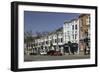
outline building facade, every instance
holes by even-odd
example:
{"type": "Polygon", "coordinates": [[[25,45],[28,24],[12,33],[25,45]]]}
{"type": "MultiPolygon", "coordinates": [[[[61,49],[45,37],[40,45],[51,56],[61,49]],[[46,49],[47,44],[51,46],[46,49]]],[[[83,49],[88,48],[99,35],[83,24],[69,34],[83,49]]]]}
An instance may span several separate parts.
{"type": "Polygon", "coordinates": [[[40,37],[41,38],[35,39],[35,42],[33,42],[34,47],[33,45],[33,51],[34,53],[38,53],[43,51],[47,52],[51,50],[60,51],[62,54],[63,52],[63,37],[62,28],[59,29],[62,31],[58,31],[56,30],[55,32],[49,33],[40,37]]]}
{"type": "Polygon", "coordinates": [[[65,22],[63,26],[63,31],[64,39],[64,43],[68,43],[68,41],[72,42],[73,43],[79,43],[79,20],[78,19],[74,19],[70,21],[65,21],[65,22]]]}
{"type": "MultiPolygon", "coordinates": [[[[68,42],[75,43],[79,44],[79,19],[72,19],[74,20],[66,21],[64,22],[63,29],[63,34],[64,44],[68,44],[68,42]]],[[[79,54],[79,46],[78,49],[77,54],[79,54]]]]}
{"type": "Polygon", "coordinates": [[[90,14],[81,14],[79,17],[79,24],[80,24],[79,28],[80,28],[79,33],[80,45],[79,43],[80,47],[79,45],[81,51],[83,51],[87,49],[87,48],[90,49],[90,14]]]}

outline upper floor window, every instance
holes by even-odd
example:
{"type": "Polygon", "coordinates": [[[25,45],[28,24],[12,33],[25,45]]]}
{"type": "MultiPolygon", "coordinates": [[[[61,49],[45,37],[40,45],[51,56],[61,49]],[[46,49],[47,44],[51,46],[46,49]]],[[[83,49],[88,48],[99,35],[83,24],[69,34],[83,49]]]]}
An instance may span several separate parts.
{"type": "Polygon", "coordinates": [[[75,39],[77,39],[77,34],[75,34],[75,39]]]}
{"type": "Polygon", "coordinates": [[[55,43],[57,43],[57,39],[55,39],[55,43]]]}
{"type": "Polygon", "coordinates": [[[48,41],[46,41],[46,44],[48,44],[48,41]]]}
{"type": "Polygon", "coordinates": [[[63,42],[63,38],[61,38],[61,42],[63,42]]]}
{"type": "Polygon", "coordinates": [[[72,35],[73,37],[74,40],[74,35],[72,35]]]}
{"type": "Polygon", "coordinates": [[[75,25],[75,29],[77,30],[77,25],[75,25]]]}
{"type": "Polygon", "coordinates": [[[74,30],[74,25],[72,25],[72,29],[74,30]]]}

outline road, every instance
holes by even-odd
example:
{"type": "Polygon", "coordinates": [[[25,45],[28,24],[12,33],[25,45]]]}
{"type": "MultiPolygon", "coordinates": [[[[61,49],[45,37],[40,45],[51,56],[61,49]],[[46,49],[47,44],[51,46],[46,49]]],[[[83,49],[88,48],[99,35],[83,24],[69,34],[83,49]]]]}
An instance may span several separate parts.
{"type": "Polygon", "coordinates": [[[56,56],[50,56],[44,55],[46,56],[42,55],[30,55],[32,56],[28,55],[26,55],[24,56],[24,60],[25,62],[32,61],[41,61],[54,60],[69,60],[73,59],[71,60],[76,59],[85,59],[90,58],[90,55],[70,55],[56,56]]]}

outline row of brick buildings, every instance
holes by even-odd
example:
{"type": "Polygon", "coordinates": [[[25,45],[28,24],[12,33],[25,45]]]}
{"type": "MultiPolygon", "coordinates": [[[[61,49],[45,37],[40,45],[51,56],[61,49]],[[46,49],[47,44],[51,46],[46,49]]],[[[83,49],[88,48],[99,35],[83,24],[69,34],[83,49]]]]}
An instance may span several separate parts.
{"type": "MultiPolygon", "coordinates": [[[[77,18],[70,20],[68,20],[64,21],[64,23],[62,27],[57,29],[56,30],[45,34],[40,36],[40,37],[37,38],[30,44],[34,45],[28,48],[27,47],[26,49],[27,44],[25,42],[25,47],[24,47],[25,49],[26,47],[25,51],[27,54],[32,53],[38,53],[38,54],[42,51],[43,51],[47,52],[51,50],[60,51],[62,54],[66,52],[65,51],[64,44],[66,44],[70,41],[72,43],[77,43],[78,45],[78,49],[76,53],[78,54],[85,49],[88,49],[86,48],[90,49],[90,15],[88,14],[79,14],[81,15],[77,18]]],[[[35,37],[37,37],[36,35],[35,37]]]]}

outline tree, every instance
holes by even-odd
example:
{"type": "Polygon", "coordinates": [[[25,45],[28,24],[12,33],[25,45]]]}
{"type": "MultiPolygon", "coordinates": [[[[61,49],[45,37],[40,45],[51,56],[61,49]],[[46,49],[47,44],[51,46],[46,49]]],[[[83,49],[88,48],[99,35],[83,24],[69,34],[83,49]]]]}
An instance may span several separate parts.
{"type": "Polygon", "coordinates": [[[32,31],[28,31],[30,32],[24,32],[24,44],[26,44],[27,51],[29,51],[30,48],[31,50],[33,46],[32,42],[34,41],[34,39],[32,35],[32,31]]]}

